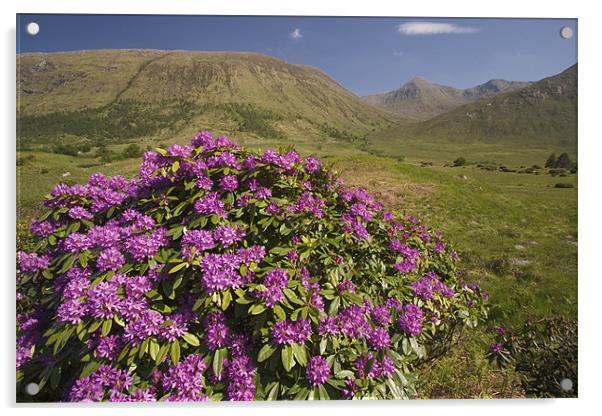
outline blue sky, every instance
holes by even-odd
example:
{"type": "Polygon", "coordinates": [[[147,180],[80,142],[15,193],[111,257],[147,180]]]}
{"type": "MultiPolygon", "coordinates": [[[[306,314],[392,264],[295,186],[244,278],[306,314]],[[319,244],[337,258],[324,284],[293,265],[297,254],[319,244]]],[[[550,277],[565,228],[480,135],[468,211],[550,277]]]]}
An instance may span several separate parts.
{"type": "Polygon", "coordinates": [[[17,15],[17,52],[46,52],[109,48],[132,48],[253,51],[270,55],[290,62],[316,66],[357,95],[394,90],[415,76],[421,76],[432,81],[460,88],[470,87],[494,78],[528,81],[536,80],[558,73],[577,62],[577,21],[573,19],[458,19],[416,18],[274,17],[99,15],[17,15]],[[34,37],[25,32],[26,24],[33,21],[39,24],[40,32],[34,37]],[[574,36],[568,40],[560,37],[559,31],[562,26],[571,26],[574,36]]]}

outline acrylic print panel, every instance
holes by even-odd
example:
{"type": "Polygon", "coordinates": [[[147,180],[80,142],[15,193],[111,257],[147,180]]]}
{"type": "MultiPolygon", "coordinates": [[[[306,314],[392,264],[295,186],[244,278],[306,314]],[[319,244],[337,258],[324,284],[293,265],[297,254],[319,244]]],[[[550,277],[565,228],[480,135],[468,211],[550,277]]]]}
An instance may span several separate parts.
{"type": "Polygon", "coordinates": [[[17,15],[17,185],[17,402],[97,401],[155,401],[577,397],[577,21],[569,19],[493,19],[71,15],[17,15]]]}

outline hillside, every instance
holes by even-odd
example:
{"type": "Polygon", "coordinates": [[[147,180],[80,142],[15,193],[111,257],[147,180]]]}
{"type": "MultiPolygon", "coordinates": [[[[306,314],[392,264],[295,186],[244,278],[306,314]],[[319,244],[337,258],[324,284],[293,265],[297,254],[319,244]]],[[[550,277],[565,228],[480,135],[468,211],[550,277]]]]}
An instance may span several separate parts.
{"type": "Polygon", "coordinates": [[[526,148],[536,146],[553,146],[576,150],[577,136],[577,64],[557,75],[549,77],[518,90],[504,93],[468,104],[446,113],[422,122],[401,127],[395,127],[375,134],[369,138],[373,144],[390,147],[392,143],[417,142],[467,144],[513,144],[526,148]]]}
{"type": "Polygon", "coordinates": [[[395,123],[400,120],[391,114],[368,105],[319,70],[311,67],[289,64],[281,60],[255,53],[136,50],[98,50],[57,53],[18,54],[18,113],[21,144],[27,145],[55,140],[66,135],[79,138],[115,141],[152,136],[168,137],[190,125],[232,132],[242,132],[251,136],[282,139],[303,134],[346,140],[360,139],[367,133],[395,123]]]}
{"type": "Polygon", "coordinates": [[[395,91],[371,95],[363,97],[365,101],[375,106],[383,108],[407,118],[418,120],[426,120],[459,107],[465,104],[484,98],[525,87],[530,84],[525,82],[509,81],[498,79],[491,80],[478,86],[466,89],[459,89],[434,83],[420,77],[416,77],[395,91]]]}

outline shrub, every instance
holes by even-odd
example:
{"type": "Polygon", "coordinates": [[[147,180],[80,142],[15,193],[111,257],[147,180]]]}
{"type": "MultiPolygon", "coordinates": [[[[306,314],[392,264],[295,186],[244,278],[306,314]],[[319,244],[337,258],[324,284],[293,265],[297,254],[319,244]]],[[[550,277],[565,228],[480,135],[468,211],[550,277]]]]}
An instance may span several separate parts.
{"type": "Polygon", "coordinates": [[[48,211],[31,223],[35,250],[18,251],[17,391],[19,400],[147,401],[380,398],[406,398],[415,394],[413,382],[417,368],[430,353],[444,351],[455,328],[474,328],[486,314],[485,293],[475,284],[466,284],[456,276],[457,254],[433,231],[411,216],[398,217],[386,211],[364,189],[346,190],[337,174],[312,157],[302,159],[293,151],[255,153],[241,149],[224,137],[213,139],[207,131],[194,137],[191,145],[176,145],[146,153],[138,175],[130,180],[93,173],[86,185],[57,185],[45,202],[48,211]],[[39,383],[40,392],[34,399],[25,395],[22,388],[31,382],[39,383]]]}
{"type": "Polygon", "coordinates": [[[554,188],[574,188],[574,185],[571,183],[556,183],[554,186],[554,188]]]}
{"type": "Polygon", "coordinates": [[[453,161],[453,166],[456,167],[465,166],[466,164],[467,163],[465,158],[463,157],[459,157],[453,161]]]}
{"type": "Polygon", "coordinates": [[[577,321],[558,316],[554,316],[535,321],[528,321],[517,331],[501,327],[496,328],[496,341],[490,345],[489,360],[503,367],[512,366],[521,376],[521,381],[527,394],[537,397],[577,397],[578,392],[577,377],[578,350],[577,337],[577,321]],[[571,380],[573,389],[562,388],[562,380],[571,380]]]}
{"type": "Polygon", "coordinates": [[[547,159],[544,166],[547,168],[556,168],[557,166],[557,159],[555,153],[551,153],[547,159]]]}
{"type": "Polygon", "coordinates": [[[123,156],[121,157],[125,159],[132,158],[137,158],[141,156],[143,152],[139,145],[133,143],[129,145],[122,151],[121,156],[123,156]]]}

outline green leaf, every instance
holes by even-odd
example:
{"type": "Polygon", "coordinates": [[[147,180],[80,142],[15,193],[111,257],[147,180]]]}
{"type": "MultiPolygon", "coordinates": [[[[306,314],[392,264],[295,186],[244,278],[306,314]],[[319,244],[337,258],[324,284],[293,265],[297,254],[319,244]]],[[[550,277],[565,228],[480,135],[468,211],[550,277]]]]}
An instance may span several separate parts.
{"type": "Polygon", "coordinates": [[[258,362],[262,362],[266,360],[271,357],[276,350],[276,347],[268,343],[263,346],[260,350],[258,354],[257,360],[258,362]]]}
{"type": "Polygon", "coordinates": [[[149,342],[149,353],[152,359],[155,361],[160,350],[159,344],[158,343],[155,338],[151,338],[149,342]]]}
{"type": "Polygon", "coordinates": [[[61,367],[57,366],[56,368],[55,366],[52,372],[50,383],[52,389],[56,389],[58,387],[61,377],[61,367]]]}
{"type": "Polygon", "coordinates": [[[155,364],[158,365],[160,365],[163,361],[165,357],[170,349],[170,344],[164,344],[160,349],[155,360],[155,364]]]}
{"type": "Polygon", "coordinates": [[[299,305],[304,305],[304,301],[303,303],[292,290],[286,287],[282,289],[282,290],[286,296],[290,301],[299,305]]]}
{"type": "Polygon", "coordinates": [[[226,348],[222,348],[215,351],[213,359],[213,368],[214,374],[219,375],[220,375],[223,369],[223,363],[227,356],[227,350],[226,348]]]}
{"type": "Polygon", "coordinates": [[[284,311],[280,305],[276,305],[273,307],[273,311],[280,321],[282,321],[286,319],[286,315],[284,311]]]}
{"type": "Polygon", "coordinates": [[[330,400],[330,398],[324,385],[319,385],[318,390],[318,396],[320,400],[330,400]]]}
{"type": "Polygon", "coordinates": [[[175,364],[179,362],[180,358],[180,345],[178,340],[176,340],[171,343],[170,352],[170,358],[172,363],[175,364]]]}
{"type": "Polygon", "coordinates": [[[324,353],[326,350],[328,343],[328,338],[325,337],[320,340],[319,347],[320,354],[324,354],[324,353]]]}
{"type": "Polygon", "coordinates": [[[187,262],[183,262],[173,267],[169,270],[168,274],[172,274],[188,266],[188,264],[187,262]]]}
{"type": "Polygon", "coordinates": [[[301,366],[306,366],[308,362],[307,350],[306,349],[304,345],[299,345],[301,344],[293,343],[292,346],[293,353],[296,360],[301,366]]]}
{"type": "Polygon", "coordinates": [[[88,263],[87,253],[86,252],[82,252],[79,256],[79,261],[80,265],[84,268],[86,268],[88,263]]]}
{"type": "Polygon", "coordinates": [[[292,347],[290,345],[286,345],[282,350],[281,353],[281,357],[282,363],[286,371],[289,371],[294,367],[295,363],[294,355],[292,347]]]}
{"type": "Polygon", "coordinates": [[[341,370],[336,373],[335,376],[338,379],[352,378],[354,377],[354,373],[350,370],[341,370]]]}
{"type": "Polygon", "coordinates": [[[340,303],[340,296],[339,298],[338,296],[334,298],[330,304],[328,312],[329,315],[335,315],[338,311],[338,310],[340,303]]]}
{"type": "Polygon", "coordinates": [[[221,305],[221,309],[225,311],[228,307],[232,299],[232,295],[229,289],[227,291],[223,293],[221,305]]]}
{"type": "Polygon", "coordinates": [[[82,378],[86,377],[91,374],[95,371],[100,367],[101,363],[97,361],[91,361],[83,368],[81,373],[80,374],[80,378],[82,378]]]}
{"type": "Polygon", "coordinates": [[[270,401],[277,400],[280,386],[281,385],[277,382],[276,382],[273,387],[269,390],[267,396],[266,395],[266,400],[270,401]]]}
{"type": "Polygon", "coordinates": [[[113,320],[109,319],[103,322],[102,327],[101,334],[103,337],[108,335],[111,329],[113,320]]]}
{"type": "Polygon", "coordinates": [[[186,332],[182,335],[182,337],[186,342],[192,346],[197,347],[200,345],[200,341],[199,341],[198,337],[193,334],[186,332]]]}
{"type": "Polygon", "coordinates": [[[249,308],[248,312],[253,315],[257,315],[265,311],[265,306],[261,304],[254,304],[249,308]]]}
{"type": "Polygon", "coordinates": [[[56,273],[61,274],[62,274],[69,270],[73,265],[74,263],[78,258],[78,257],[74,255],[70,255],[64,263],[62,268],[56,273]]]}

